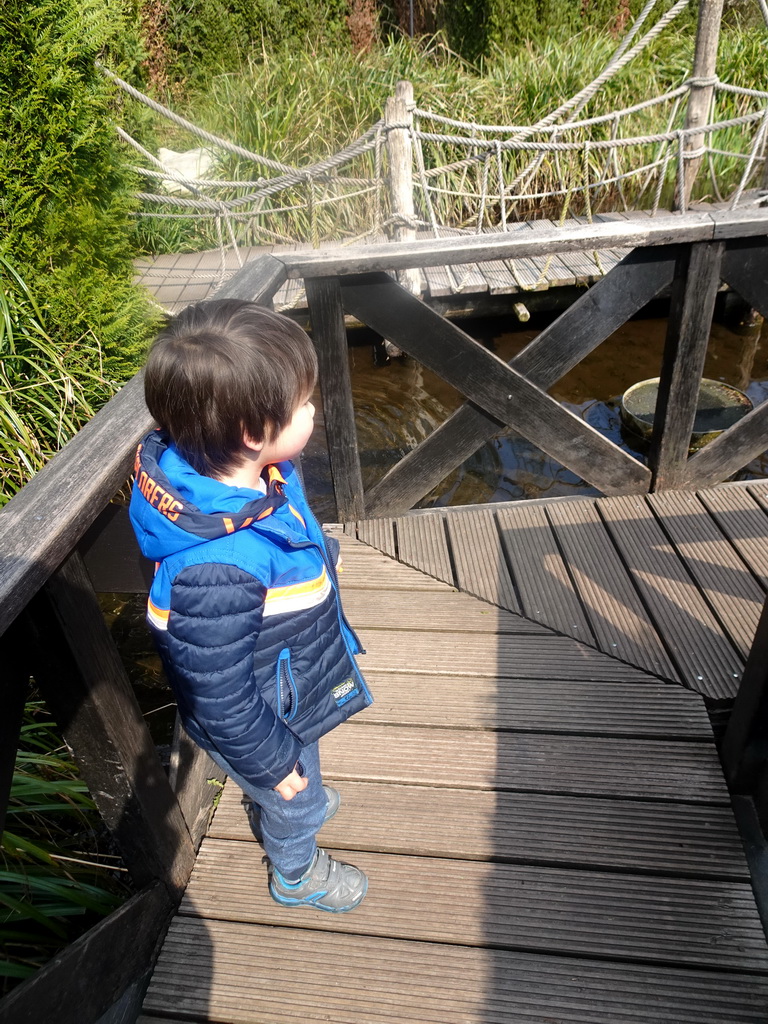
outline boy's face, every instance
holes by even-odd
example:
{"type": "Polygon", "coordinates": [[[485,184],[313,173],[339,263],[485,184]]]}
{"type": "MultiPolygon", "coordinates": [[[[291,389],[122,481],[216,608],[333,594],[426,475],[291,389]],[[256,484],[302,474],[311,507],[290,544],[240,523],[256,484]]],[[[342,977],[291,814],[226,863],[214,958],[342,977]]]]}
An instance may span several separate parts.
{"type": "Polygon", "coordinates": [[[261,450],[261,457],[260,462],[264,465],[292,459],[298,456],[305,446],[313,430],[315,407],[309,399],[295,410],[291,420],[276,437],[269,441],[265,441],[261,450]]]}

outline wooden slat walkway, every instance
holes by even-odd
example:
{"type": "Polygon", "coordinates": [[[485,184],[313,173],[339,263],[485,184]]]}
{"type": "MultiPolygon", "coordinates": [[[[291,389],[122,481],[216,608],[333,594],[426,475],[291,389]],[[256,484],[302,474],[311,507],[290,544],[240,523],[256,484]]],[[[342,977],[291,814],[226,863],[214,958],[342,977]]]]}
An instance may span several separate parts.
{"type": "Polygon", "coordinates": [[[690,687],[716,703],[734,697],[768,587],[768,482],[726,484],[698,492],[661,492],[653,495],[505,503],[462,511],[441,511],[359,523],[355,530],[360,539],[412,566],[537,624],[578,640],[644,672],[690,687]],[[429,543],[417,543],[424,533],[420,519],[429,519],[429,543]]]}
{"type": "MultiPolygon", "coordinates": [[[[768,1017],[768,953],[702,696],[597,648],[595,640],[556,634],[546,623],[488,603],[488,578],[483,598],[468,595],[349,536],[342,535],[345,606],[369,653],[361,660],[377,700],[373,707],[322,740],[325,777],[342,791],[342,808],[322,832],[322,844],[369,871],[371,889],[360,908],[345,916],[279,908],[268,896],[261,850],[250,835],[235,786],[227,783],[182,904],[169,931],[145,1000],[142,1024],[281,1024],[300,1020],[369,1024],[661,1024],[763,1024],[768,1017]]],[[[356,531],[398,551],[402,523],[360,523],[356,531]]],[[[445,565],[430,529],[420,527],[430,568],[445,565]]],[[[464,530],[465,570],[470,571],[471,531],[464,530]]],[[[495,555],[506,549],[494,516],[495,555]]],[[[418,556],[417,533],[406,532],[411,557],[418,556]]],[[[540,529],[526,516],[524,530],[540,529]]],[[[579,597],[586,623],[594,621],[579,597]]]]}
{"type": "MultiPolygon", "coordinates": [[[[592,284],[606,273],[630,251],[625,250],[602,250],[598,253],[573,253],[562,256],[491,261],[487,263],[427,268],[421,271],[422,294],[428,299],[465,294],[511,294],[529,290],[539,291],[562,286],[592,284]]],[[[223,272],[221,253],[217,250],[194,253],[172,253],[135,260],[135,281],[147,288],[162,308],[176,313],[188,304],[210,298],[220,283],[232,277],[244,263],[266,252],[277,254],[311,248],[306,245],[290,244],[240,248],[239,255],[231,250],[225,251],[223,272]]],[[[307,307],[303,281],[291,280],[282,285],[274,297],[274,308],[280,311],[307,307]]],[[[550,220],[509,225],[511,230],[531,231],[554,226],[550,220]]],[[[441,228],[440,237],[458,236],[466,232],[441,228]]],[[[421,238],[435,237],[431,231],[420,229],[416,235],[421,238]]],[[[321,244],[320,248],[336,248],[339,242],[321,244]]],[[[373,242],[387,241],[384,235],[369,239],[373,242]]],[[[595,215],[595,221],[603,220],[603,215],[595,215]]]]}

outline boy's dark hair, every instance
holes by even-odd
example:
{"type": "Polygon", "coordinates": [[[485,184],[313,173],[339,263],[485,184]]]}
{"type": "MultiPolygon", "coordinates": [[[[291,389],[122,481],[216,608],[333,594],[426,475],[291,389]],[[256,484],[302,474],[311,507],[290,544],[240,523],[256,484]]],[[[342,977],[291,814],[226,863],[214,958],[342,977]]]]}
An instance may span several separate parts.
{"type": "Polygon", "coordinates": [[[212,477],[226,472],[239,463],[243,452],[243,435],[247,433],[255,442],[270,441],[289,423],[296,409],[309,397],[317,379],[317,359],[312,343],[304,331],[288,318],[252,303],[233,299],[207,301],[189,306],[168,322],[150,349],[145,372],[145,399],[150,412],[160,426],[168,431],[180,453],[198,473],[212,477]]]}

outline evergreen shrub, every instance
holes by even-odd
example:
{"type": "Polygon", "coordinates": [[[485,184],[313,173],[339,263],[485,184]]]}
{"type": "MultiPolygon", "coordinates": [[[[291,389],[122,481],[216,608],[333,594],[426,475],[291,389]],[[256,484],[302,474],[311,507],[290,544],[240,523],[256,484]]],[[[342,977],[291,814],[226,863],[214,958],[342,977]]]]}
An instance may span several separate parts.
{"type": "Polygon", "coordinates": [[[144,295],[131,284],[136,180],[127,167],[113,124],[114,89],[96,69],[95,61],[112,47],[116,51],[132,38],[133,14],[126,0],[6,0],[0,8],[0,99],[4,112],[0,132],[0,255],[10,260],[45,313],[48,332],[63,352],[81,343],[98,346],[103,363],[100,369],[114,383],[121,382],[138,367],[149,331],[150,306],[144,295]]]}

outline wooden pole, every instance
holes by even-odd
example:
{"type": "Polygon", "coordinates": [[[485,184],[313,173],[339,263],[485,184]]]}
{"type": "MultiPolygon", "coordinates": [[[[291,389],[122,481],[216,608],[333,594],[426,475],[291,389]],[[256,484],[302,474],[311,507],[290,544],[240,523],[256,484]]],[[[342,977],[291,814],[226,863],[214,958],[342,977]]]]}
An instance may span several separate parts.
{"type": "Polygon", "coordinates": [[[179,899],[194,865],[195,853],[180,807],[166,776],[123,665],[108,630],[80,556],[73,551],[31,603],[23,621],[28,632],[26,649],[30,654],[35,680],[78,764],[83,777],[106,825],[113,833],[125,863],[138,887],[159,878],[179,899]]]}
{"type": "MultiPolygon", "coordinates": [[[[387,146],[389,157],[389,181],[391,215],[403,218],[394,227],[395,241],[408,243],[416,240],[416,230],[414,224],[415,212],[413,196],[412,153],[411,130],[413,122],[414,92],[412,83],[404,80],[397,83],[394,96],[387,100],[385,112],[386,126],[399,125],[404,127],[387,128],[387,146]]],[[[417,268],[398,271],[397,278],[400,284],[414,294],[420,295],[420,275],[417,268]]]]}
{"type": "Polygon", "coordinates": [[[765,603],[721,747],[721,758],[726,779],[732,793],[752,796],[763,832],[768,834],[768,793],[766,787],[766,722],[768,718],[768,673],[766,658],[768,654],[768,602],[765,603]]]}
{"type": "Polygon", "coordinates": [[[363,518],[365,513],[362,478],[356,430],[347,341],[339,281],[337,277],[306,279],[305,285],[314,343],[318,354],[319,376],[327,441],[338,521],[344,523],[363,518]]]}
{"type": "Polygon", "coordinates": [[[672,297],[648,463],[653,473],[652,491],[682,486],[708,344],[724,246],[724,242],[703,242],[691,246],[689,253],[680,259],[672,289],[672,297]]]}
{"type": "MultiPolygon", "coordinates": [[[[700,0],[693,71],[685,123],[685,129],[701,127],[707,123],[714,86],[718,43],[724,0],[700,0]]],[[[690,200],[693,186],[701,161],[701,156],[694,156],[684,161],[684,181],[677,184],[684,194],[676,196],[678,209],[686,209],[690,200]]],[[[694,152],[705,144],[706,138],[702,133],[686,137],[685,152],[694,152]]]]}

